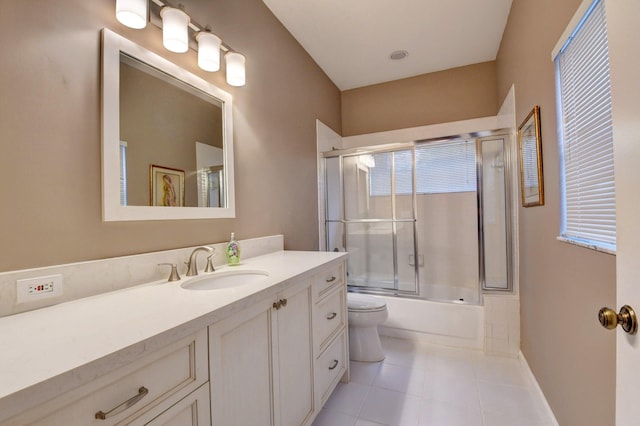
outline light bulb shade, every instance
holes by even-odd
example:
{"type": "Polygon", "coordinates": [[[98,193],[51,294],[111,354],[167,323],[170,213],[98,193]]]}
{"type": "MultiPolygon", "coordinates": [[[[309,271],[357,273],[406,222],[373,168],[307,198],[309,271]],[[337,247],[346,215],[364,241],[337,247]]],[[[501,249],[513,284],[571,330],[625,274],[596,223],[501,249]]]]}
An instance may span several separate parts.
{"type": "Polygon", "coordinates": [[[148,11],[148,0],[116,0],[116,17],[119,22],[128,27],[136,29],[140,29],[145,27],[147,23],[148,11]]]}
{"type": "Polygon", "coordinates": [[[217,72],[220,68],[220,53],[221,39],[215,35],[207,31],[201,31],[195,36],[198,43],[198,64],[201,69],[211,72],[217,72]]]}
{"type": "Polygon", "coordinates": [[[228,84],[232,86],[245,86],[245,57],[241,54],[234,52],[229,52],[225,55],[226,65],[226,76],[228,84]]]}
{"type": "Polygon", "coordinates": [[[177,8],[163,7],[161,10],[162,23],[163,27],[163,44],[166,49],[176,53],[182,53],[187,52],[189,48],[188,31],[188,26],[190,22],[189,16],[183,11],[177,8]]]}

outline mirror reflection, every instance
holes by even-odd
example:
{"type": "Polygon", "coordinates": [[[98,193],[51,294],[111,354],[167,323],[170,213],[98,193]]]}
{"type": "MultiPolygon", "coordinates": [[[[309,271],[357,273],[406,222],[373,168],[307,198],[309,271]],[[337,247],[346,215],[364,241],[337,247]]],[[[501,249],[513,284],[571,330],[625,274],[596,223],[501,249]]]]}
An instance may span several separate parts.
{"type": "Polygon", "coordinates": [[[154,206],[224,207],[224,182],[222,113],[222,104],[219,100],[132,57],[121,53],[120,59],[120,161],[122,170],[121,205],[154,206]]]}

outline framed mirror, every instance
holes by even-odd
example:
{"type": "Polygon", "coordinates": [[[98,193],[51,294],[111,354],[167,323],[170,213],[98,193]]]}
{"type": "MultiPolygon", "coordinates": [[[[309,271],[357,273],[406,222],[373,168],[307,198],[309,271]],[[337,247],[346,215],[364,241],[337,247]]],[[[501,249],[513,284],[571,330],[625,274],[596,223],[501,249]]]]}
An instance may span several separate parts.
{"type": "Polygon", "coordinates": [[[102,187],[103,221],[233,218],[235,214],[232,103],[231,95],[212,84],[137,44],[107,29],[102,29],[102,101],[103,105],[102,142],[102,187]]]}
{"type": "Polygon", "coordinates": [[[528,115],[518,129],[518,134],[521,186],[522,204],[524,207],[539,206],[544,205],[544,194],[541,139],[540,112],[540,108],[536,105],[528,115]]]}

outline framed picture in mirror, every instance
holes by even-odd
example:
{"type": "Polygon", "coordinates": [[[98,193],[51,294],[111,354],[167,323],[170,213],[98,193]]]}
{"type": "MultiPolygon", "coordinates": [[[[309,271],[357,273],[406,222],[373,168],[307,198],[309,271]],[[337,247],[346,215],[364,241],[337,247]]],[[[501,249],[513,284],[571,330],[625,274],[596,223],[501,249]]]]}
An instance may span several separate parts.
{"type": "Polygon", "coordinates": [[[526,207],[539,206],[544,205],[544,192],[543,177],[542,154],[541,135],[540,112],[540,107],[536,105],[518,128],[518,137],[520,169],[522,205],[526,207]]]}
{"type": "Polygon", "coordinates": [[[184,205],[185,172],[182,170],[154,165],[150,165],[150,206],[180,207],[184,205]]]}

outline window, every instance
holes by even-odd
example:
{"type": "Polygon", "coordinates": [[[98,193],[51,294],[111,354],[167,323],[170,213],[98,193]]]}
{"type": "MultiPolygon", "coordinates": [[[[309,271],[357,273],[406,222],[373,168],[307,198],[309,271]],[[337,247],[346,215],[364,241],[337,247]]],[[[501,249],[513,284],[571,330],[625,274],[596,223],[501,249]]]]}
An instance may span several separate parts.
{"type": "Polygon", "coordinates": [[[611,97],[607,39],[604,2],[597,0],[591,3],[576,27],[555,57],[561,170],[562,222],[560,239],[598,250],[615,253],[616,245],[616,226],[611,97]]]}
{"type": "MultiPolygon", "coordinates": [[[[424,143],[415,147],[416,168],[416,194],[428,194],[476,191],[476,162],[475,141],[449,141],[443,142],[424,143]]],[[[372,196],[391,195],[391,156],[387,153],[374,155],[375,167],[370,168],[370,192],[372,196]]],[[[411,195],[413,191],[412,158],[411,151],[396,151],[393,156],[395,175],[396,195],[411,195]]]]}
{"type": "Polygon", "coordinates": [[[119,163],[120,169],[120,206],[127,206],[127,187],[126,164],[126,156],[127,142],[120,141],[120,159],[119,163]]]}

